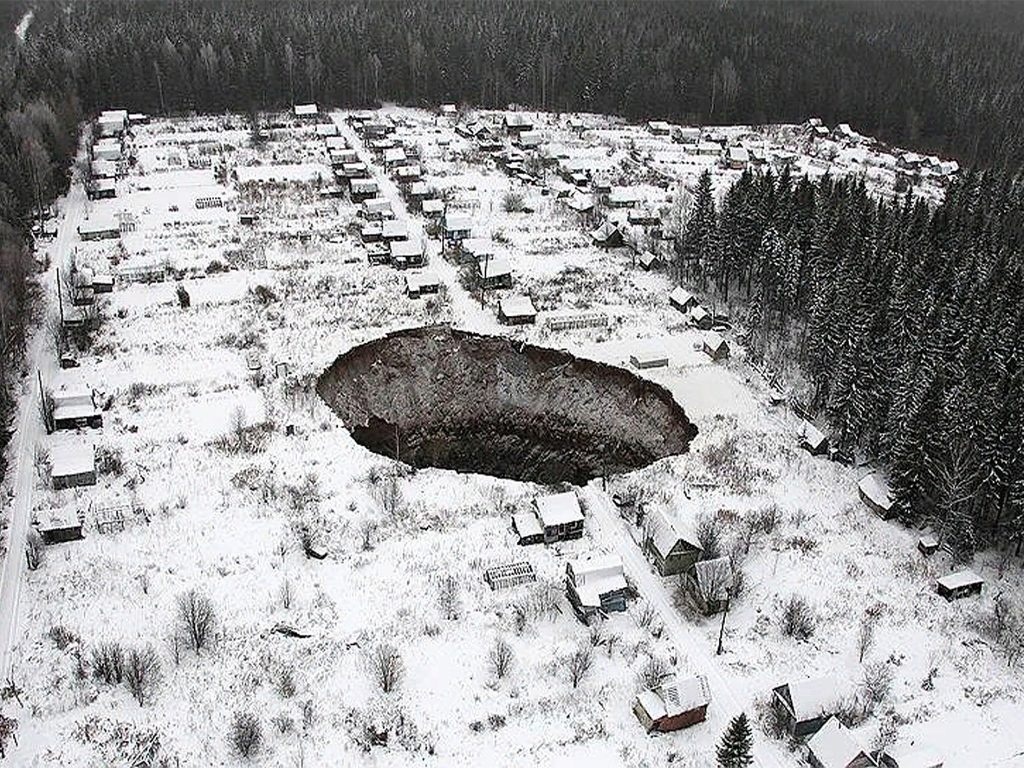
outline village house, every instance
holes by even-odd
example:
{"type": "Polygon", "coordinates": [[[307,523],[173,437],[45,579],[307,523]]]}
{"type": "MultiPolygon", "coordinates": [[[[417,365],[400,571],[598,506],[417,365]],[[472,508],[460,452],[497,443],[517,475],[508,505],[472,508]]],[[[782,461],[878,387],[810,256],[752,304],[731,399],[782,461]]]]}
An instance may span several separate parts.
{"type": "Polygon", "coordinates": [[[586,214],[590,212],[594,209],[594,204],[593,200],[590,196],[583,193],[575,192],[563,198],[562,201],[568,208],[579,214],[586,214]]]}
{"type": "Polygon", "coordinates": [[[404,220],[394,219],[387,219],[382,221],[381,237],[385,242],[390,242],[408,239],[409,235],[408,223],[404,220]]]}
{"type": "Polygon", "coordinates": [[[659,574],[664,577],[686,573],[700,558],[703,552],[694,535],[683,532],[669,520],[663,511],[658,510],[646,516],[644,523],[643,548],[652,561],[659,574]]]}
{"type": "Polygon", "coordinates": [[[773,691],[772,704],[785,721],[788,733],[794,738],[804,739],[816,733],[835,712],[841,696],[836,677],[830,675],[801,680],[776,687],[773,691]]]}
{"type": "Polygon", "coordinates": [[[686,313],[699,304],[697,298],[690,292],[680,286],[676,286],[669,295],[669,301],[671,305],[681,312],[686,313]]]}
{"type": "Polygon", "coordinates": [[[51,472],[51,479],[54,490],[58,490],[95,484],[97,480],[97,474],[95,460],[95,449],[93,443],[79,442],[56,445],[50,450],[51,472]]]}
{"type": "Polygon", "coordinates": [[[520,112],[513,112],[504,114],[503,125],[506,133],[511,136],[517,136],[525,132],[532,131],[534,124],[532,118],[520,112]]]}
{"type": "Polygon", "coordinates": [[[689,321],[690,325],[700,330],[710,330],[714,324],[714,319],[711,313],[699,304],[694,306],[689,313],[689,321]]]}
{"type": "Polygon", "coordinates": [[[695,145],[695,153],[700,156],[719,157],[723,152],[723,146],[721,143],[713,141],[701,141],[695,145]]]}
{"type": "Polygon", "coordinates": [[[548,544],[553,542],[580,538],[583,532],[584,524],[583,513],[576,495],[573,491],[535,497],[534,506],[543,534],[543,541],[548,544]]]}
{"type": "Polygon", "coordinates": [[[530,296],[518,295],[502,298],[499,303],[498,310],[498,318],[501,323],[508,325],[519,325],[535,323],[537,313],[530,296]]]}
{"type": "Polygon", "coordinates": [[[623,236],[618,227],[606,220],[600,227],[590,233],[591,238],[596,245],[605,248],[610,248],[621,247],[624,242],[623,236]]]}
{"type": "Polygon", "coordinates": [[[541,146],[544,142],[543,134],[539,131],[533,130],[525,130],[518,133],[513,140],[516,146],[522,149],[535,149],[541,146]]]}
{"type": "Polygon", "coordinates": [[[350,180],[354,179],[369,178],[371,175],[367,164],[361,161],[344,163],[342,167],[342,173],[343,177],[350,180]]]}
{"type": "Polygon", "coordinates": [[[83,519],[81,515],[69,509],[43,511],[33,524],[34,528],[39,532],[44,544],[50,545],[78,540],[84,538],[82,533],[83,519]]]}
{"type": "Polygon", "coordinates": [[[308,120],[316,119],[319,115],[318,106],[314,103],[308,104],[299,104],[294,106],[294,115],[298,118],[308,120]]]}
{"type": "Polygon", "coordinates": [[[360,232],[360,238],[362,243],[367,244],[381,242],[383,229],[382,224],[378,221],[371,221],[361,227],[360,232]]]}
{"type": "Polygon", "coordinates": [[[393,147],[384,151],[383,159],[383,163],[386,170],[391,170],[405,164],[407,160],[406,154],[404,148],[400,147],[393,147]]]}
{"type": "Polygon", "coordinates": [[[95,178],[86,184],[86,188],[87,198],[91,200],[104,199],[111,199],[116,197],[116,187],[114,178],[105,177],[103,178],[95,178]]]}
{"type": "Polygon", "coordinates": [[[572,560],[566,564],[566,598],[581,621],[587,625],[594,617],[603,617],[609,613],[625,611],[628,588],[621,558],[617,555],[591,555],[572,560]]]}
{"type": "Polygon", "coordinates": [[[661,262],[661,257],[649,250],[644,250],[638,257],[637,262],[642,269],[646,271],[650,271],[658,266],[661,262]]]}
{"type": "Polygon", "coordinates": [[[353,179],[350,183],[350,198],[353,203],[361,203],[367,200],[374,199],[379,193],[379,185],[374,179],[353,179]]]}
{"type": "Polygon", "coordinates": [[[886,520],[892,517],[893,502],[889,484],[886,478],[879,471],[867,474],[858,482],[858,494],[865,505],[881,518],[886,520]]]}
{"type": "Polygon", "coordinates": [[[121,234],[119,224],[114,218],[88,218],[78,225],[78,231],[80,238],[85,241],[119,238],[121,234]]]}
{"type": "Polygon", "coordinates": [[[117,173],[117,163],[109,160],[98,159],[92,161],[90,165],[90,174],[95,179],[114,179],[117,173]]]}
{"type": "Polygon", "coordinates": [[[52,393],[51,398],[53,407],[51,416],[53,429],[58,430],[85,427],[98,428],[102,426],[102,412],[96,407],[93,391],[82,381],[77,378],[66,378],[52,393]]]}
{"type": "Polygon", "coordinates": [[[422,177],[422,173],[421,166],[417,163],[408,163],[395,168],[394,175],[399,185],[408,185],[419,181],[422,177]]]}
{"type": "Polygon", "coordinates": [[[750,162],[750,156],[748,150],[743,147],[734,146],[729,148],[727,162],[729,168],[735,170],[744,170],[750,162]]]}
{"type": "Polygon", "coordinates": [[[631,208],[637,205],[640,197],[639,193],[636,189],[628,187],[615,187],[607,194],[606,203],[610,208],[631,208]]]}
{"type": "Polygon", "coordinates": [[[627,214],[627,221],[630,225],[648,227],[660,224],[660,217],[648,207],[630,209],[627,214]]]}
{"type": "Polygon", "coordinates": [[[670,732],[680,730],[705,721],[708,707],[710,703],[710,692],[705,678],[698,676],[681,679],[674,675],[665,677],[657,686],[640,692],[634,701],[633,712],[647,732],[670,732]]]}
{"type": "Polygon", "coordinates": [[[432,272],[412,272],[405,275],[405,289],[406,295],[410,298],[418,298],[425,294],[435,294],[439,291],[440,281],[438,277],[432,272]]]}
{"type": "Polygon", "coordinates": [[[444,208],[444,204],[442,200],[434,198],[436,199],[424,199],[420,207],[421,212],[425,217],[434,219],[439,217],[443,214],[444,208]]]}
{"type": "Polygon", "coordinates": [[[725,359],[729,357],[730,351],[729,345],[723,337],[718,333],[714,331],[710,331],[705,336],[703,342],[703,351],[713,360],[717,361],[725,359]]]}
{"type": "Polygon", "coordinates": [[[337,125],[331,122],[320,123],[315,126],[315,134],[322,138],[337,136],[338,134],[338,129],[337,125]]]}
{"type": "Polygon", "coordinates": [[[477,277],[480,285],[487,289],[504,288],[510,288],[513,282],[511,265],[507,257],[500,255],[482,257],[477,263],[477,277]]]}
{"type": "Polygon", "coordinates": [[[389,243],[389,250],[392,263],[396,268],[401,269],[412,267],[418,267],[424,265],[424,256],[422,244],[415,240],[405,239],[403,240],[394,240],[389,243]]]}
{"type": "Polygon", "coordinates": [[[948,601],[951,601],[981,594],[984,582],[982,578],[969,569],[964,570],[941,577],[936,580],[936,592],[948,601]]]}
{"type": "Polygon", "coordinates": [[[104,137],[119,136],[127,130],[129,123],[129,116],[127,110],[120,109],[118,110],[104,110],[97,118],[96,123],[99,136],[104,137]]]}
{"type": "Polygon", "coordinates": [[[94,294],[104,294],[113,292],[114,282],[114,277],[109,274],[94,274],[92,278],[92,286],[94,294]]]}
{"type": "Polygon", "coordinates": [[[672,138],[674,142],[687,145],[695,145],[700,141],[701,135],[700,129],[695,127],[675,127],[672,132],[672,138]]]}
{"type": "Polygon", "coordinates": [[[92,152],[93,159],[105,160],[109,161],[116,162],[122,159],[122,145],[120,139],[110,138],[100,140],[93,145],[92,152]]]}
{"type": "Polygon", "coordinates": [[[878,765],[848,729],[835,717],[831,717],[807,742],[808,752],[808,761],[812,768],[874,768],[878,765]]]}
{"type": "Polygon", "coordinates": [[[449,246],[456,244],[471,236],[472,226],[471,220],[468,215],[455,213],[446,213],[444,217],[442,227],[443,241],[449,246]]]}
{"type": "Polygon", "coordinates": [[[381,219],[394,217],[391,202],[385,198],[374,198],[363,201],[360,211],[363,217],[369,221],[381,220],[381,219]]]}
{"type": "Polygon", "coordinates": [[[457,115],[457,106],[453,103],[445,103],[440,105],[439,110],[440,117],[453,118],[457,115]]]}
{"type": "Polygon", "coordinates": [[[732,584],[732,571],[728,557],[724,556],[707,560],[699,560],[694,563],[693,568],[683,577],[690,582],[691,594],[697,598],[697,607],[704,615],[709,616],[719,613],[726,609],[730,595],[730,591],[732,584]]]}
{"type": "Polygon", "coordinates": [[[917,549],[923,556],[928,557],[937,552],[940,546],[938,539],[934,534],[928,533],[919,537],[917,544],[917,549]]]}
{"type": "Polygon", "coordinates": [[[668,136],[671,131],[671,126],[668,122],[659,120],[647,121],[646,127],[648,132],[657,136],[668,136]]]}

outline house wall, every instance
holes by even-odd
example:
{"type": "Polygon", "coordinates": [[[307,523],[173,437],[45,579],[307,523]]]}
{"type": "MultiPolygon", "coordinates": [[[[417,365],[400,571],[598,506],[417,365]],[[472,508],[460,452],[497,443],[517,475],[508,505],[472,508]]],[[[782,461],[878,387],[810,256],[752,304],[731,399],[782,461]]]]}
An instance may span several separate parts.
{"type": "Polygon", "coordinates": [[[90,485],[96,484],[96,474],[94,470],[93,472],[62,476],[53,476],[52,480],[54,489],[58,490],[68,488],[90,485]]]}
{"type": "Polygon", "coordinates": [[[654,724],[654,728],[661,732],[670,732],[686,728],[704,721],[706,718],[707,705],[704,705],[673,717],[666,717],[659,720],[654,724]]]}

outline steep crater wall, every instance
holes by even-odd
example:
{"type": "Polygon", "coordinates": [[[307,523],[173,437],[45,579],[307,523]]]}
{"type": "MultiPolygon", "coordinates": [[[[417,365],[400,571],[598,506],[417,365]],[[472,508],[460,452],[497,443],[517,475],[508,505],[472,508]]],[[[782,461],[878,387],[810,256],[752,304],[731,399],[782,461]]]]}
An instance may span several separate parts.
{"type": "Polygon", "coordinates": [[[371,450],[418,467],[437,467],[547,484],[563,481],[581,484],[595,477],[634,470],[663,457],[686,452],[697,430],[666,389],[620,368],[575,357],[566,352],[437,326],[399,331],[356,347],[338,357],[317,381],[317,392],[341,418],[357,442],[371,450]]]}

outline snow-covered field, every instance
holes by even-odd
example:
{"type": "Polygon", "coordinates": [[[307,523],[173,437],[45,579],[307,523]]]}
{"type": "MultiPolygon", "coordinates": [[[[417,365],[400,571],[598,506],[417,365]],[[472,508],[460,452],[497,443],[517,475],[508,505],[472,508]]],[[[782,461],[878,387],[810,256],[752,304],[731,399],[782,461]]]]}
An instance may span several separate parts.
{"type": "MultiPolygon", "coordinates": [[[[987,632],[994,594],[1022,589],[1020,562],[983,552],[973,566],[987,581],[983,596],[949,604],[934,593],[933,579],[949,571],[940,554],[926,560],[915,550],[919,533],[876,518],[856,497],[860,470],[811,456],[797,448],[798,418],[770,402],[768,389],[734,343],[732,360],[714,362],[700,350],[704,336],[666,301],[672,285],[664,272],[643,272],[629,250],[596,248],[584,220],[556,200],[562,186],[549,163],[536,184],[525,184],[500,170],[448,121],[418,109],[386,108],[400,139],[419,148],[426,183],[472,217],[475,237],[490,238],[513,265],[514,291],[529,293],[540,312],[538,324],[501,332],[627,368],[632,352],[663,349],[670,365],[642,372],[669,389],[700,429],[689,453],[580,490],[589,514],[583,539],[550,547],[518,547],[508,521],[543,489],[520,483],[432,469],[404,473],[390,486],[391,462],[360,447],[311,389],[313,380],[340,352],[391,329],[440,322],[493,333],[500,290],[488,293],[483,309],[430,237],[425,252],[445,286],[436,297],[406,298],[402,273],[366,261],[356,204],[321,192],[332,173],[327,151],[312,127],[282,116],[257,146],[239,118],[159,121],[135,129],[130,148],[137,161],[118,182],[118,197],[90,202],[88,214],[128,222],[120,239],[78,243],[73,260],[102,274],[160,264],[178,275],[191,304],[180,308],[174,282],[120,282],[104,303],[105,322],[79,373],[112,401],[101,429],[47,436],[40,450],[88,437],[108,459],[96,486],[53,492],[41,469],[33,499],[38,514],[58,508],[83,514],[85,539],[47,547],[41,568],[27,573],[14,655],[14,681],[21,689],[14,766],[234,765],[228,732],[236,712],[252,712],[261,721],[265,745],[253,763],[268,766],[380,765],[710,766],[724,725],[742,709],[753,718],[774,685],[834,673],[847,694],[858,690],[867,665],[891,670],[892,691],[854,733],[871,746],[884,719],[899,741],[934,744],[950,768],[1024,765],[1024,684],[987,632]],[[725,551],[742,561],[744,588],[727,613],[723,655],[715,656],[720,617],[697,618],[675,604],[676,580],[654,577],[608,495],[629,486],[685,529],[715,517],[725,551]],[[676,733],[647,736],[630,709],[651,657],[684,674],[708,675],[714,695],[706,722],[676,733]],[[594,631],[577,622],[562,593],[566,561],[589,552],[619,552],[641,596],[594,631]],[[145,704],[93,675],[93,650],[112,640],[134,649],[152,644],[160,658],[161,681],[145,704]],[[193,588],[210,597],[216,613],[215,643],[198,654],[185,648],[175,627],[177,598],[193,588]],[[406,673],[396,691],[381,693],[366,660],[384,642],[398,648],[406,673]],[[485,567],[520,560],[533,564],[538,583],[492,592],[481,578],[485,567]],[[781,634],[780,608],[793,594],[807,598],[817,626],[804,642],[781,634]],[[585,309],[609,314],[605,330],[550,331],[543,321],[548,312],[585,309]],[[576,689],[570,684],[565,660],[581,647],[594,648],[593,667],[576,689]],[[498,680],[487,657],[499,637],[511,646],[515,660],[508,675],[498,680]],[[327,557],[306,558],[296,532],[299,523],[315,524],[327,557]],[[856,645],[863,615],[878,614],[876,640],[861,663],[856,645]],[[122,755],[155,737],[166,763],[131,763],[122,755]],[[130,508],[124,531],[100,533],[97,525],[110,507],[130,508]],[[749,520],[768,509],[773,522],[744,544],[749,520]],[[521,195],[529,211],[505,212],[507,194],[521,195]],[[272,631],[277,624],[310,635],[301,639],[272,631]],[[254,225],[238,222],[242,212],[260,214],[254,225]]],[[[533,114],[550,158],[581,158],[617,186],[630,184],[669,228],[674,208],[706,167],[720,192],[740,173],[638,127],[588,114],[583,132],[569,130],[564,117],[533,114]]],[[[798,170],[862,173],[882,193],[891,190],[895,175],[865,146],[820,141],[794,161],[798,170]]],[[[334,119],[417,236],[431,229],[413,212],[341,112],[334,119]]],[[[721,129],[723,140],[798,150],[797,127],[721,129]]],[[[755,729],[758,766],[801,766],[804,756],[755,729]]],[[[660,248],[641,228],[627,228],[634,243],[660,248]]],[[[940,196],[941,188],[924,183],[918,193],[940,196]]],[[[474,116],[498,124],[500,112],[474,116]]]]}

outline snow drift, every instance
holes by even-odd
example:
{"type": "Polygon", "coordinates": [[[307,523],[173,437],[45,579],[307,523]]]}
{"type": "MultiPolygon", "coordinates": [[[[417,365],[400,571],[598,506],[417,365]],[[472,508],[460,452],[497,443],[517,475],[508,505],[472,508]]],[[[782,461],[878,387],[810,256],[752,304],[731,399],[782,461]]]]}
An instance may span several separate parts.
{"type": "Polygon", "coordinates": [[[371,450],[418,467],[437,467],[547,484],[563,481],[582,484],[591,478],[631,471],[664,457],[686,452],[697,430],[666,388],[617,367],[575,357],[568,352],[540,347],[496,336],[484,336],[439,325],[398,331],[356,347],[338,357],[317,381],[317,392],[341,418],[357,442],[371,450]]]}

